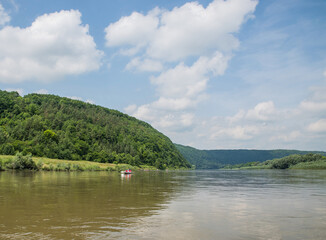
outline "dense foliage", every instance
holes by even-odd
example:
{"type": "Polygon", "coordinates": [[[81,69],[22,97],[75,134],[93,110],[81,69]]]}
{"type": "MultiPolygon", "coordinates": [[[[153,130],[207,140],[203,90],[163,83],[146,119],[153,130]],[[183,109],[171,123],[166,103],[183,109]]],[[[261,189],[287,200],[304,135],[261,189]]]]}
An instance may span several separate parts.
{"type": "Polygon", "coordinates": [[[290,155],[295,154],[301,155],[311,153],[319,153],[325,156],[326,152],[311,152],[307,151],[287,150],[199,150],[191,147],[175,144],[178,149],[185,158],[192,164],[196,166],[196,169],[215,169],[222,168],[228,165],[245,164],[249,165],[261,162],[272,159],[285,157],[290,155]]]}
{"type": "Polygon", "coordinates": [[[241,168],[248,169],[286,169],[290,168],[297,169],[326,169],[326,157],[320,154],[314,154],[311,153],[303,155],[295,154],[281,158],[279,158],[262,162],[255,162],[247,163],[243,164],[231,165],[224,167],[227,169],[241,168]]]}
{"type": "Polygon", "coordinates": [[[6,168],[17,170],[22,170],[26,169],[33,170],[39,170],[38,166],[36,164],[32,159],[32,157],[30,154],[25,156],[21,153],[17,153],[13,160],[10,163],[6,164],[6,168]]]}
{"type": "Polygon", "coordinates": [[[0,91],[0,154],[13,155],[17,152],[21,152],[25,155],[30,153],[34,156],[74,160],[83,160],[114,163],[126,163],[132,165],[151,165],[161,169],[168,167],[177,168],[190,166],[168,138],[153,128],[148,124],[120,112],[80,101],[60,97],[52,95],[30,94],[22,97],[16,92],[0,91]]]}

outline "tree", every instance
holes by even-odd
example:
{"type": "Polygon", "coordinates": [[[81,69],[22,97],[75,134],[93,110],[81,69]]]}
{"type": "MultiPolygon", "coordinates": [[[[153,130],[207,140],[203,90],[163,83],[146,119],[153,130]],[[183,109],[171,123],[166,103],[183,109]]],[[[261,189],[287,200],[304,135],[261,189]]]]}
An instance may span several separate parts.
{"type": "Polygon", "coordinates": [[[53,141],[57,142],[58,141],[58,137],[56,133],[52,130],[48,129],[49,130],[45,130],[43,134],[45,139],[48,141],[53,141]]]}

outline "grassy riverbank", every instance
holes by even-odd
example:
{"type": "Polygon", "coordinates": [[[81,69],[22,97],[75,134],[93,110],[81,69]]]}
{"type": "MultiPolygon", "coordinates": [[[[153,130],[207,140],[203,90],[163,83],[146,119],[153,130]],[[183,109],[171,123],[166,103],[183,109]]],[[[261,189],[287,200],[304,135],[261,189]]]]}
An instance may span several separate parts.
{"type": "Polygon", "coordinates": [[[244,164],[230,165],[227,166],[223,169],[318,169],[323,170],[321,169],[326,169],[326,157],[319,154],[313,154],[299,155],[295,154],[289,156],[277,159],[269,160],[262,162],[249,162],[244,164]]]}
{"type": "Polygon", "coordinates": [[[140,167],[136,166],[132,166],[127,164],[122,164],[102,163],[86,161],[78,161],[66,160],[54,159],[39,157],[24,156],[18,155],[14,156],[4,155],[0,155],[0,170],[19,170],[28,169],[32,170],[53,171],[119,171],[127,169],[138,170],[156,170],[156,168],[152,166],[141,165],[140,167]]]}

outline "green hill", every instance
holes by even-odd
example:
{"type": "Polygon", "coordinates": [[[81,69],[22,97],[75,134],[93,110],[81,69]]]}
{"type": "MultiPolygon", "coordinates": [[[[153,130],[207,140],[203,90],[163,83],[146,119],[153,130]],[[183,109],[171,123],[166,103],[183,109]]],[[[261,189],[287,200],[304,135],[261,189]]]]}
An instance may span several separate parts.
{"type": "Polygon", "coordinates": [[[320,170],[322,169],[326,169],[326,157],[321,154],[316,154],[311,153],[302,155],[296,154],[291,155],[281,158],[277,158],[272,160],[268,160],[263,162],[251,162],[242,164],[230,165],[226,166],[225,169],[316,169],[320,170]]]}
{"type": "Polygon", "coordinates": [[[196,169],[215,169],[222,168],[228,165],[233,165],[246,163],[251,162],[262,162],[268,160],[285,157],[290,155],[297,154],[302,155],[312,153],[318,153],[326,156],[325,152],[302,151],[294,150],[200,150],[187,146],[176,144],[175,145],[181,153],[191,164],[196,166],[196,169]]]}
{"type": "Polygon", "coordinates": [[[179,152],[169,138],[156,130],[148,124],[120,112],[80,101],[52,95],[30,94],[22,97],[16,92],[0,91],[0,154],[7,155],[12,155],[19,151],[25,154],[30,153],[34,156],[72,160],[82,160],[113,163],[127,163],[133,165],[139,165],[144,164],[154,166],[161,169],[168,167],[172,168],[191,167],[185,159],[179,152]]]}

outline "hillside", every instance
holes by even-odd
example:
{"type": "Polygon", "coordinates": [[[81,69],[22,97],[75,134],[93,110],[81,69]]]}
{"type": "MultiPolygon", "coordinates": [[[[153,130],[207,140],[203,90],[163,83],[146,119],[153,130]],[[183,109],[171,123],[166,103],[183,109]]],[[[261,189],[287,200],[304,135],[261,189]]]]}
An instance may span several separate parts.
{"type": "Polygon", "coordinates": [[[295,154],[284,157],[266,161],[262,162],[251,162],[243,164],[229,165],[224,168],[227,169],[316,169],[320,170],[322,169],[326,169],[326,157],[320,154],[309,153],[303,155],[295,154]]]}
{"type": "Polygon", "coordinates": [[[52,95],[30,94],[22,97],[16,92],[0,91],[0,154],[7,155],[13,155],[18,151],[24,154],[30,153],[34,156],[72,160],[82,160],[112,163],[126,163],[132,165],[146,164],[162,169],[168,167],[172,168],[189,167],[189,164],[176,148],[170,139],[153,128],[148,124],[120,112],[80,101],[52,95]]]}
{"type": "Polygon", "coordinates": [[[297,150],[200,150],[191,147],[175,144],[177,148],[181,153],[191,164],[196,166],[196,169],[215,169],[222,168],[229,165],[241,164],[251,162],[261,162],[278,158],[282,158],[291,155],[295,154],[302,155],[312,153],[319,153],[326,156],[326,152],[299,151],[297,150]]]}

